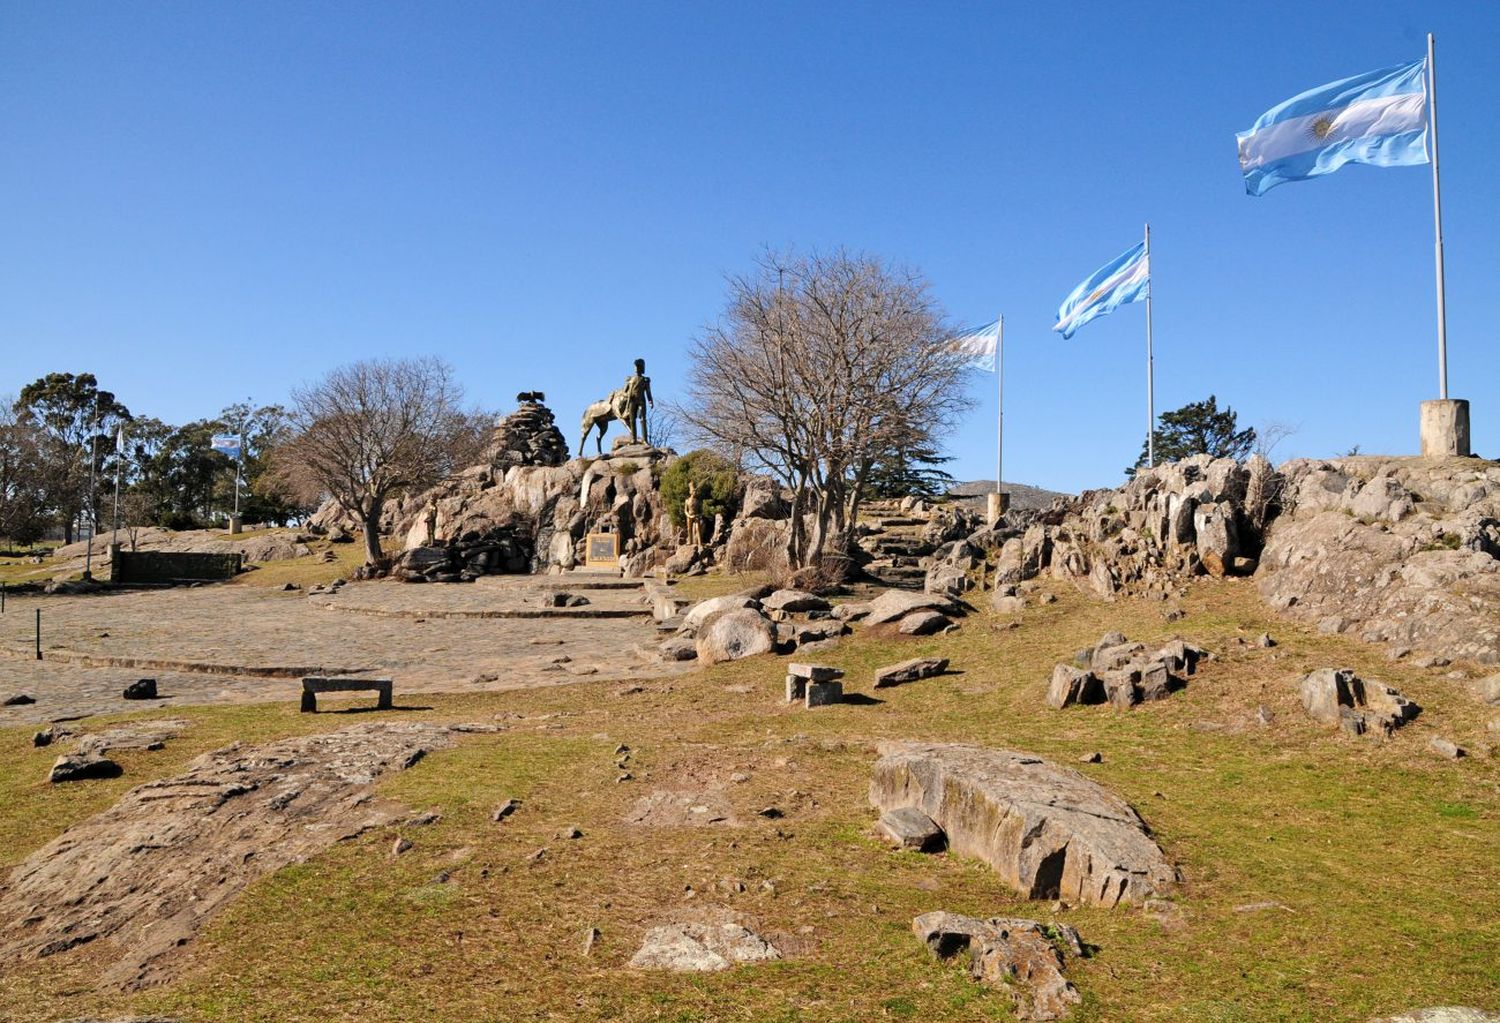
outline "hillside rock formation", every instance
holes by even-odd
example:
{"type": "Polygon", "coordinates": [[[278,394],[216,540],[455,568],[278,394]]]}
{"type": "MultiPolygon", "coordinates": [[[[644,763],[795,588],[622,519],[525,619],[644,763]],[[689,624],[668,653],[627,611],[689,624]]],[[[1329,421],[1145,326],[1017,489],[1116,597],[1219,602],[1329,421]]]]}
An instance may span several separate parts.
{"type": "MultiPolygon", "coordinates": [[[[1121,489],[1089,492],[1045,511],[1019,535],[1004,540],[995,559],[994,585],[1012,585],[1044,575],[1066,580],[1107,600],[1121,593],[1168,597],[1192,576],[1253,576],[1263,597],[1276,608],[1331,633],[1347,633],[1400,650],[1422,649],[1445,657],[1500,664],[1500,464],[1480,460],[1361,457],[1291,461],[1276,469],[1258,455],[1245,464],[1199,456],[1141,472],[1121,489]]],[[[963,543],[979,554],[978,534],[963,543]]]]}

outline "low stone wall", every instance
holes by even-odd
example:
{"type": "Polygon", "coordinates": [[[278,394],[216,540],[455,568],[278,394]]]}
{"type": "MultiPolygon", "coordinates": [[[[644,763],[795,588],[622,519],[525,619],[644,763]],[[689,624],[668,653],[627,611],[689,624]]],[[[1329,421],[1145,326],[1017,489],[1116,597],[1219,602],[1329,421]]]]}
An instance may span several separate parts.
{"type": "Polygon", "coordinates": [[[121,551],[116,552],[110,563],[110,582],[118,584],[166,584],[190,581],[220,581],[232,578],[243,570],[243,557],[239,552],[227,553],[175,552],[159,551],[121,551]]]}

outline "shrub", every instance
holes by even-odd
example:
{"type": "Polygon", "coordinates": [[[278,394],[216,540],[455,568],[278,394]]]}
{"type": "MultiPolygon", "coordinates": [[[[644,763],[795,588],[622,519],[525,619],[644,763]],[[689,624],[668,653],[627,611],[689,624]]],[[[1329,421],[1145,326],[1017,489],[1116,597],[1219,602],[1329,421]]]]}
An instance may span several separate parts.
{"type": "Polygon", "coordinates": [[[706,532],[716,515],[723,514],[726,520],[731,518],[736,505],[736,496],[738,489],[738,473],[729,461],[711,450],[699,449],[673,460],[662,474],[660,484],[661,498],[674,526],[680,529],[685,525],[684,503],[687,497],[689,482],[697,483],[701,500],[701,507],[706,532]]]}

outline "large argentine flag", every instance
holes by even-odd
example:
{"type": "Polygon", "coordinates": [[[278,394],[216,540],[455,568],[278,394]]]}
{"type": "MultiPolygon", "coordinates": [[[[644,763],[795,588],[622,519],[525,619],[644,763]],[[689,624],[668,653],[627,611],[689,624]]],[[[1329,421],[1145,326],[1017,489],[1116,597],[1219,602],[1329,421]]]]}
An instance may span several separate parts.
{"type": "Polygon", "coordinates": [[[977,369],[993,372],[996,368],[996,353],[999,334],[999,319],[986,325],[969,329],[948,340],[954,349],[968,357],[968,365],[977,369]]]}
{"type": "Polygon", "coordinates": [[[1291,98],[1263,114],[1248,131],[1237,133],[1239,158],[1248,194],[1259,196],[1279,184],[1328,174],[1351,162],[1387,167],[1425,164],[1427,116],[1426,59],[1409,64],[1377,70],[1324,85],[1291,98]]]}
{"type": "Polygon", "coordinates": [[[1121,305],[1143,300],[1146,296],[1150,277],[1149,258],[1143,241],[1101,268],[1077,286],[1063,301],[1053,330],[1061,333],[1064,338],[1070,338],[1079,327],[1097,317],[1113,311],[1121,305]]]}

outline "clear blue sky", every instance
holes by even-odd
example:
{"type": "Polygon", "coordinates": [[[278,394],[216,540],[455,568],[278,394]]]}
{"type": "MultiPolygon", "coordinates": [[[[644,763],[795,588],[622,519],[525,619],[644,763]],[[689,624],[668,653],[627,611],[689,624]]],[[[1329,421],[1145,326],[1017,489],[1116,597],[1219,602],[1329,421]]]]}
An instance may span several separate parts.
{"type": "MultiPolygon", "coordinates": [[[[1473,400],[1475,450],[1500,454],[1500,131],[1500,3],[1036,4],[388,4],[2,3],[0,11],[0,394],[52,370],[93,371],[135,411],[178,422],[210,415],[233,400],[284,401],[290,387],[358,357],[440,354],[454,364],[473,401],[505,410],[519,389],[544,389],[572,443],[581,406],[620,384],[634,356],[646,356],[658,399],[678,394],[687,340],[723,306],[725,274],[747,268],[763,246],[852,247],[921,269],[955,321],[1007,316],[1007,478],[1067,490],[1116,483],[1144,437],[1144,306],[1127,307],[1062,341],[1049,330],[1065,292],[1153,225],[1158,411],[1215,393],[1250,425],[1278,419],[1300,427],[1275,456],[1415,451],[1418,401],[1437,395],[1429,169],[1354,167],[1254,199],[1243,194],[1233,135],[1287,96],[1338,77],[1422,56],[1427,30],[1437,33],[1452,393],[1473,400]]],[[[974,375],[979,406],[950,443],[960,478],[993,475],[994,377],[974,375]]]]}

